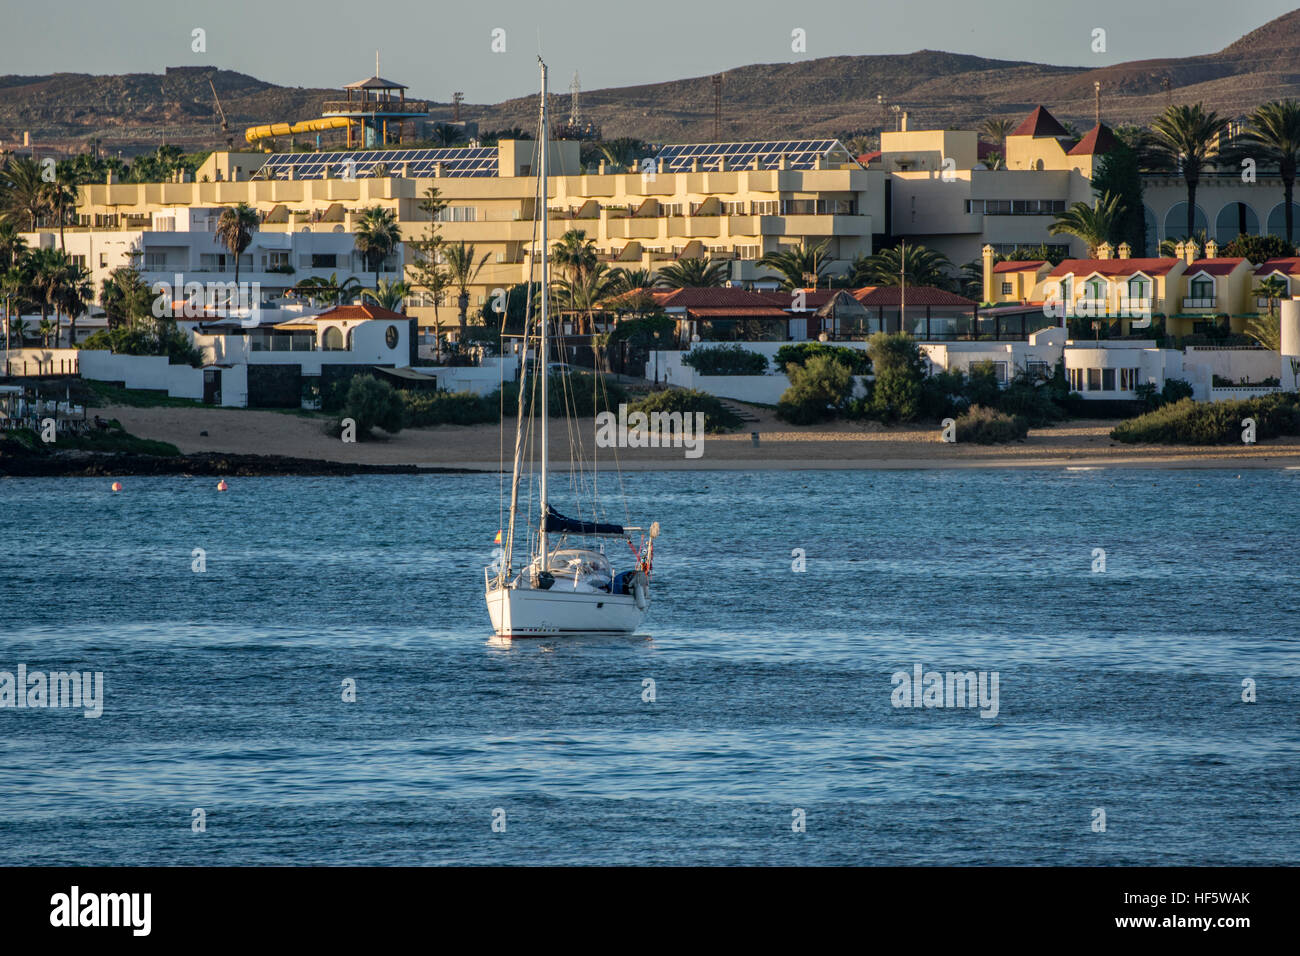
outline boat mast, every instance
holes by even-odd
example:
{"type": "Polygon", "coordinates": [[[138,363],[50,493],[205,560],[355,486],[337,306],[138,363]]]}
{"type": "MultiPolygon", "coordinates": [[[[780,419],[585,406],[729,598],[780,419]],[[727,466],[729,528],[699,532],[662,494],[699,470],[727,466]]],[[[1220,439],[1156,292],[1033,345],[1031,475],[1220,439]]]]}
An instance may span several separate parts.
{"type": "Polygon", "coordinates": [[[541,82],[539,164],[540,234],[541,255],[540,350],[539,362],[540,378],[541,457],[540,498],[541,514],[539,542],[541,561],[541,570],[545,571],[548,557],[548,537],[546,527],[546,517],[548,510],[548,478],[549,458],[548,423],[549,413],[548,390],[549,369],[548,340],[549,311],[548,242],[548,152],[547,67],[539,55],[541,82]]]}

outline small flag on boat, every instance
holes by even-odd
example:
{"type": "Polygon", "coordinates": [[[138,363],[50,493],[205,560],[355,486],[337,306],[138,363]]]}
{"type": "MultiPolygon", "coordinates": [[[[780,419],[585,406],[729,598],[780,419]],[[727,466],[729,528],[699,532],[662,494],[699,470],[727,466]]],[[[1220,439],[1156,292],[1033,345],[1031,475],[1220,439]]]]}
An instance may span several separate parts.
{"type": "Polygon", "coordinates": [[[502,531],[498,530],[494,539],[494,543],[499,544],[502,542],[502,531]]]}

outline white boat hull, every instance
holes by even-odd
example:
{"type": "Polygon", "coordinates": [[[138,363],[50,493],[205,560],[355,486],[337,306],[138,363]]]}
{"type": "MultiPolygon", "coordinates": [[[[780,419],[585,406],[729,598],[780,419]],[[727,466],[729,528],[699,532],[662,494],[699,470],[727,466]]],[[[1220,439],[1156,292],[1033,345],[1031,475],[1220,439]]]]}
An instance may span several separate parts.
{"type": "Polygon", "coordinates": [[[566,591],[559,582],[551,590],[499,588],[486,590],[486,599],[495,634],[502,637],[542,637],[559,634],[634,633],[643,621],[649,604],[647,596],[645,609],[638,608],[633,595],[566,591]]]}

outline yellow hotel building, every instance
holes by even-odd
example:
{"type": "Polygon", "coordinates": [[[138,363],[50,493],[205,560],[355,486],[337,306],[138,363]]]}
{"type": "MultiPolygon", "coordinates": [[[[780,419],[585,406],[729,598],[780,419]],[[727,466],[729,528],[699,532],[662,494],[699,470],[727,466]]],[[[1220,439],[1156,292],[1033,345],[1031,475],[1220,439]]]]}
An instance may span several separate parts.
{"type": "MultiPolygon", "coordinates": [[[[569,229],[584,229],[606,262],[620,267],[657,269],[678,258],[703,257],[728,260],[732,284],[771,286],[776,276],[756,260],[789,245],[827,243],[832,272],[842,272],[856,256],[872,252],[872,237],[885,229],[885,173],[862,167],[837,140],[664,146],[654,160],[632,172],[605,166],[581,168],[578,141],[552,142],[548,206],[552,241],[569,229]]],[[[216,207],[247,203],[262,215],[261,231],[286,233],[353,232],[363,210],[376,205],[395,211],[404,241],[425,238],[431,220],[419,206],[428,187],[436,186],[447,205],[438,222],[444,241],[474,243],[478,259],[487,253],[487,263],[470,288],[470,321],[494,290],[527,280],[536,201],[535,142],[506,140],[493,147],[274,154],[218,152],[210,156],[191,181],[138,184],[106,183],[80,187],[77,212],[81,229],[149,230],[156,214],[175,207],[216,207]]],[[[425,328],[433,326],[432,300],[418,292],[407,307],[425,328]]],[[[445,329],[456,313],[454,288],[444,300],[439,315],[445,329]]],[[[374,280],[360,269],[354,273],[368,287],[374,280]]],[[[299,270],[295,282],[317,273],[299,270]]]]}

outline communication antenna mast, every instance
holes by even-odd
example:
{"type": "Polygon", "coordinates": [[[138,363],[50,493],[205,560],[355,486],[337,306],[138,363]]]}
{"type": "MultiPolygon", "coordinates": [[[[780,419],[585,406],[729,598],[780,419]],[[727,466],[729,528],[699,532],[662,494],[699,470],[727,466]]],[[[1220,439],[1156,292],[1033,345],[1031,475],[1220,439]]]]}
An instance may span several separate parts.
{"type": "Polygon", "coordinates": [[[575,70],[570,87],[571,99],[569,121],[570,126],[576,129],[580,127],[580,85],[579,74],[575,70]]]}
{"type": "Polygon", "coordinates": [[[714,142],[719,142],[721,139],[721,119],[723,74],[719,73],[712,76],[711,79],[714,97],[714,142]]]}
{"type": "Polygon", "coordinates": [[[453,117],[453,122],[458,123],[461,121],[461,107],[464,97],[464,92],[457,91],[452,93],[453,117]]]}
{"type": "Polygon", "coordinates": [[[1095,103],[1095,125],[1100,125],[1100,97],[1101,85],[1100,81],[1094,81],[1095,103]]]}

